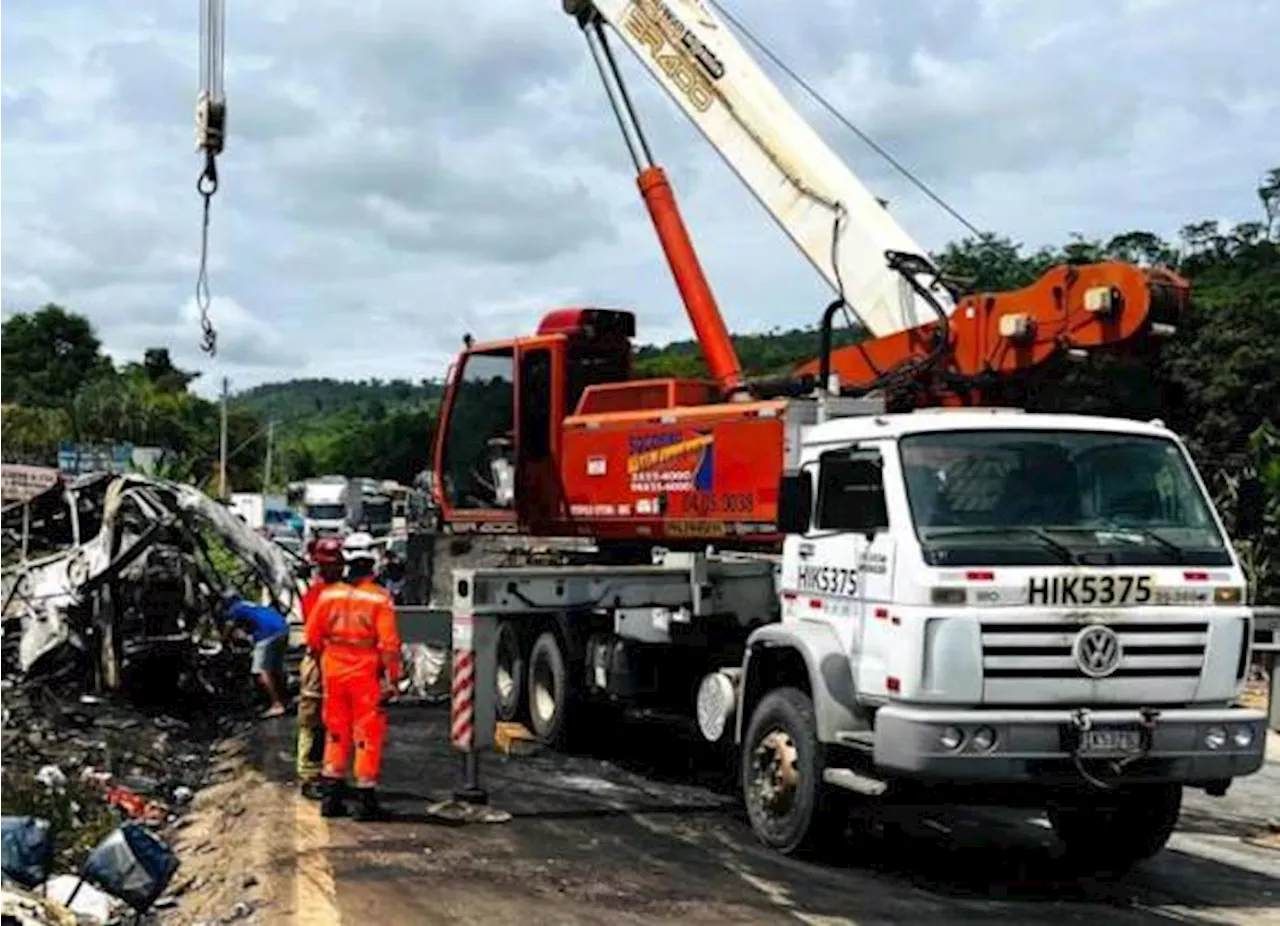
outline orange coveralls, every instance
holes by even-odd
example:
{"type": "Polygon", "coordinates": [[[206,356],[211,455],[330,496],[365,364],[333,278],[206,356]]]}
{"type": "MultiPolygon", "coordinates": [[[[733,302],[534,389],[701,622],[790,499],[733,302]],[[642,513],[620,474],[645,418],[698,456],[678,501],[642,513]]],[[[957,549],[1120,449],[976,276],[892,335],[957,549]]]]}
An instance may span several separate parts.
{"type": "Polygon", "coordinates": [[[339,581],[323,587],[306,627],[307,647],[319,655],[324,686],[322,717],[327,736],[324,758],[324,776],[333,779],[344,779],[354,743],[354,775],[357,788],[377,787],[387,722],[382,703],[382,678],[394,689],[401,676],[400,642],[393,601],[389,593],[370,578],[363,578],[352,584],[339,581]]]}

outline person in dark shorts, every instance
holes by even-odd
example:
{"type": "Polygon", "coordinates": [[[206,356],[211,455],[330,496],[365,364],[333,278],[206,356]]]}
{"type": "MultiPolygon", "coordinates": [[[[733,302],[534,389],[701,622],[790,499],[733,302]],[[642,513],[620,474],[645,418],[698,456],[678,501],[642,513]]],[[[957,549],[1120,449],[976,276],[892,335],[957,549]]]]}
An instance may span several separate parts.
{"type": "Polygon", "coordinates": [[[287,619],[275,609],[268,606],[249,602],[235,592],[227,592],[224,596],[223,622],[243,631],[252,639],[253,646],[251,671],[255,674],[272,702],[263,716],[268,717],[282,716],[286,711],[285,698],[285,660],[289,630],[287,619]]]}

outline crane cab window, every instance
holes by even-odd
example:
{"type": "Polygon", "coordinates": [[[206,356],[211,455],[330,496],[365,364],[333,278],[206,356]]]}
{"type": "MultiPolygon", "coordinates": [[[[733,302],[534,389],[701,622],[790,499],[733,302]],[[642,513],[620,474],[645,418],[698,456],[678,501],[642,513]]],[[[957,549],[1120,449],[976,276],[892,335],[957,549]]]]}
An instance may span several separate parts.
{"type": "Polygon", "coordinates": [[[448,420],[443,459],[443,490],[451,506],[461,509],[512,509],[514,504],[515,447],[514,355],[511,347],[498,350],[467,355],[457,380],[448,420]]]}

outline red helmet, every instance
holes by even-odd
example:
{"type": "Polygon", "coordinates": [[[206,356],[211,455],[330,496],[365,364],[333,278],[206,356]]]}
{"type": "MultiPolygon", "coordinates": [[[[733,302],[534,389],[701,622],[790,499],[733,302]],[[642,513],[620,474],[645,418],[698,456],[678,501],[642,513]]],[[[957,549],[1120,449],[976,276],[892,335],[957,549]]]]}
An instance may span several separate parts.
{"type": "Polygon", "coordinates": [[[342,542],[336,537],[322,537],[315,542],[312,552],[312,560],[316,565],[337,564],[343,564],[342,542]]]}

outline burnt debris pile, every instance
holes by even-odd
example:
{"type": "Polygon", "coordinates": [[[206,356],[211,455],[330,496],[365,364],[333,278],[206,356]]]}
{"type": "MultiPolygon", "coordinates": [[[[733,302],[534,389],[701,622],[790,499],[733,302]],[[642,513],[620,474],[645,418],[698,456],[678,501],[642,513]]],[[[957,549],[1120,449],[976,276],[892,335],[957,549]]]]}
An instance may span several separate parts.
{"type": "Polygon", "coordinates": [[[210,783],[218,744],[247,731],[260,696],[250,674],[250,643],[230,631],[221,619],[225,592],[267,602],[297,620],[300,574],[289,553],[253,531],[227,508],[189,486],[135,475],[94,474],[58,484],[34,498],[2,509],[3,571],[2,785],[0,799],[7,827],[42,825],[52,836],[51,872],[73,873],[93,864],[91,853],[125,826],[142,827],[166,842],[196,793],[210,783]]]}

